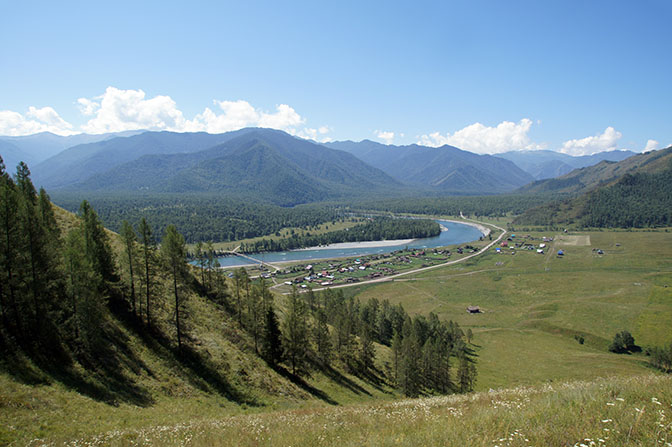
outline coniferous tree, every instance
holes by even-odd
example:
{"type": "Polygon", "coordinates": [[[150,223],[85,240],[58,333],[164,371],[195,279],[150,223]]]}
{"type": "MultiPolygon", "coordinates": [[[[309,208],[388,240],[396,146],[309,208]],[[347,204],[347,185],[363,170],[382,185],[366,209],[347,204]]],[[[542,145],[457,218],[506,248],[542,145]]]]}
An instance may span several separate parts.
{"type": "Polygon", "coordinates": [[[133,269],[135,261],[135,244],[137,237],[133,227],[125,219],[122,223],[121,236],[123,240],[125,253],[128,264],[129,277],[130,293],[131,302],[133,314],[137,316],[135,290],[134,271],[133,269]]]}
{"type": "Polygon", "coordinates": [[[271,365],[276,365],[282,361],[282,356],[283,352],[281,339],[282,335],[280,329],[277,317],[272,303],[270,303],[266,309],[265,318],[264,331],[262,341],[261,352],[264,359],[271,365]]]}
{"type": "Polygon", "coordinates": [[[285,314],[282,326],[283,345],[285,358],[290,362],[293,375],[302,372],[305,367],[307,354],[308,331],[307,318],[307,310],[304,301],[300,298],[296,289],[294,288],[288,298],[285,314]]]}
{"type": "Polygon", "coordinates": [[[20,244],[20,232],[18,216],[18,195],[15,183],[6,171],[1,156],[0,159],[0,245],[2,249],[0,253],[0,261],[2,269],[0,280],[0,294],[3,322],[6,327],[22,337],[23,331],[22,316],[19,310],[18,283],[18,268],[20,244]]]}
{"type": "Polygon", "coordinates": [[[417,326],[412,323],[410,318],[407,318],[402,330],[403,335],[402,346],[402,359],[400,371],[401,387],[405,395],[413,397],[419,394],[421,386],[420,362],[421,352],[421,346],[417,326]]]}
{"type": "Polygon", "coordinates": [[[234,284],[236,299],[236,307],[238,318],[239,324],[243,325],[243,321],[242,312],[243,308],[242,299],[242,294],[243,290],[247,290],[249,282],[249,277],[246,270],[242,267],[234,271],[234,284]]]}
{"type": "Polygon", "coordinates": [[[358,354],[358,360],[361,365],[364,372],[373,369],[374,365],[375,357],[375,347],[374,347],[371,334],[373,334],[371,330],[368,326],[364,326],[364,328],[360,337],[360,348],[358,354]]]}
{"type": "Polygon", "coordinates": [[[146,306],[146,316],[147,326],[151,328],[151,310],[150,301],[152,286],[153,285],[152,276],[151,265],[153,261],[155,246],[151,227],[150,226],[144,217],[142,217],[139,224],[139,232],[142,242],[144,271],[144,275],[146,306]]]}
{"type": "Polygon", "coordinates": [[[324,310],[318,309],[316,317],[316,323],[313,332],[316,349],[319,357],[323,364],[328,365],[330,364],[332,347],[327,321],[327,316],[324,310]]]}
{"type": "Polygon", "coordinates": [[[164,260],[171,273],[175,304],[175,323],[178,346],[178,350],[182,348],[182,328],[183,322],[180,321],[181,309],[184,299],[181,300],[178,291],[178,282],[180,282],[184,274],[186,255],[185,241],[183,237],[177,230],[175,226],[171,224],[166,229],[161,245],[161,251],[164,260]]]}

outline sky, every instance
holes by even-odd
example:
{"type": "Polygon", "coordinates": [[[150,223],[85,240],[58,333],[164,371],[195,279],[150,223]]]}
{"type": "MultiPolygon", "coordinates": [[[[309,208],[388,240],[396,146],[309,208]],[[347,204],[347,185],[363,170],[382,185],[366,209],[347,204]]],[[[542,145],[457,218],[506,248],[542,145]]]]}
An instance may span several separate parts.
{"type": "Polygon", "coordinates": [[[135,129],[223,132],[249,126],[274,127],[316,141],[369,139],[388,144],[452,145],[478,153],[547,149],[578,155],[617,149],[643,151],[672,145],[672,2],[667,0],[609,1],[487,1],[339,2],[185,1],[44,2],[0,0],[0,135],[23,135],[46,131],[60,134],[101,133],[135,129]]]}

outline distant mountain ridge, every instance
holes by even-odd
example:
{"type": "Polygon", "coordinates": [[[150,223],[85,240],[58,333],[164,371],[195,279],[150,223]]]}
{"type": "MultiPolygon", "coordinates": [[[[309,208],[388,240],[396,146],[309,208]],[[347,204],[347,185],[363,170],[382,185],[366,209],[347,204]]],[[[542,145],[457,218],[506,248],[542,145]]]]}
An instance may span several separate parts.
{"type": "Polygon", "coordinates": [[[573,156],[559,152],[544,150],[538,151],[512,151],[494,155],[514,162],[519,167],[530,174],[537,180],[559,177],[568,173],[575,169],[594,165],[602,161],[621,161],[636,154],[635,152],[624,150],[607,151],[585,156],[573,156]]]}
{"type": "MultiPolygon", "coordinates": [[[[81,191],[133,191],[187,193],[212,192],[233,193],[251,196],[278,204],[287,205],[376,193],[387,194],[405,187],[379,170],[368,165],[350,154],[325,147],[307,140],[298,139],[281,131],[266,129],[244,129],[239,131],[219,135],[199,134],[144,134],[128,139],[121,145],[112,141],[98,144],[98,152],[79,163],[80,168],[69,177],[69,182],[58,185],[63,189],[81,191]],[[134,154],[159,150],[165,152],[147,154],[134,158],[130,155],[134,148],[139,148],[134,154]],[[130,160],[105,168],[104,164],[113,158],[119,161],[130,160]],[[92,175],[84,176],[85,169],[92,166],[98,171],[92,175]],[[157,137],[164,145],[147,146],[148,141],[156,141],[157,137]],[[187,138],[192,145],[174,141],[187,138]],[[166,145],[165,139],[172,140],[173,145],[166,145]],[[117,151],[105,149],[109,144],[117,151]],[[169,153],[180,149],[180,153],[169,153]]],[[[81,152],[82,147],[71,148],[81,152]]]]}
{"type": "Polygon", "coordinates": [[[73,146],[101,141],[119,137],[129,136],[144,132],[141,130],[136,131],[127,131],[92,135],[90,134],[79,134],[68,136],[62,136],[47,132],[43,132],[35,134],[23,136],[0,136],[0,152],[7,166],[11,172],[20,161],[24,161],[32,167],[45,160],[73,146]]]}
{"type": "Polygon", "coordinates": [[[486,194],[508,192],[531,182],[535,179],[510,161],[488,155],[479,155],[447,145],[438,148],[415,145],[402,146],[386,145],[367,140],[358,143],[350,141],[327,143],[326,146],[351,153],[363,161],[380,169],[399,181],[411,185],[445,193],[466,194],[486,194]]]}

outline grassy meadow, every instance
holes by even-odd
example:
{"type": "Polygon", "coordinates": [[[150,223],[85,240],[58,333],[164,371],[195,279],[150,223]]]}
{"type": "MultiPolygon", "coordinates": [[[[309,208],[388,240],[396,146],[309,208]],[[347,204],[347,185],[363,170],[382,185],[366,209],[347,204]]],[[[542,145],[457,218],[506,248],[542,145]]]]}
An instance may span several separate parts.
{"type": "MultiPolygon", "coordinates": [[[[606,350],[616,331],[629,330],[641,347],[669,344],[672,339],[672,234],[664,231],[647,232],[605,231],[572,233],[532,232],[528,241],[538,246],[543,236],[555,238],[548,243],[543,255],[530,250],[504,248],[499,255],[494,250],[460,264],[421,273],[378,285],[370,285],[355,294],[363,301],[373,297],[403,304],[409,313],[437,313],[440,318],[456,320],[465,330],[473,330],[479,375],[476,388],[481,390],[559,380],[590,379],[597,377],[643,373],[649,370],[644,354],[620,355],[610,353],[606,350]],[[465,309],[470,305],[479,306],[483,313],[469,314],[465,309]],[[576,340],[580,336],[584,339],[583,345],[576,340]],[[563,250],[564,256],[557,256],[558,250],[563,250]]],[[[529,232],[515,233],[514,241],[520,241],[529,232]]]]}

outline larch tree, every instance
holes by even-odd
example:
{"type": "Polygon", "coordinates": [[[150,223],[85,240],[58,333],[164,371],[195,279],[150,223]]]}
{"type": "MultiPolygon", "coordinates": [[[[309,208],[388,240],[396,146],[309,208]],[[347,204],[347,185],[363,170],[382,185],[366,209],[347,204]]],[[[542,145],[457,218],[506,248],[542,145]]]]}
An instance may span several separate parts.
{"type": "Polygon", "coordinates": [[[135,231],[128,221],[124,220],[122,223],[121,232],[121,236],[124,243],[124,249],[128,266],[130,293],[130,298],[133,314],[137,316],[135,288],[134,271],[133,269],[135,261],[135,245],[137,238],[135,231]]]}
{"type": "Polygon", "coordinates": [[[152,276],[152,272],[151,267],[154,256],[155,244],[152,230],[146,219],[143,216],[140,221],[138,230],[141,238],[143,258],[144,270],[144,283],[145,289],[146,309],[145,307],[147,326],[151,328],[151,306],[152,276]]]}
{"type": "Polygon", "coordinates": [[[180,320],[180,310],[183,305],[178,290],[178,284],[182,279],[185,272],[186,250],[184,237],[178,232],[175,226],[171,224],[166,229],[161,245],[161,252],[164,260],[171,273],[175,303],[175,323],[178,347],[181,351],[182,345],[182,323],[180,320]]]}
{"type": "Polygon", "coordinates": [[[283,346],[286,360],[289,360],[293,374],[300,373],[305,367],[307,354],[308,338],[307,310],[304,301],[300,298],[296,289],[294,288],[288,298],[285,314],[282,327],[283,346]]]}

